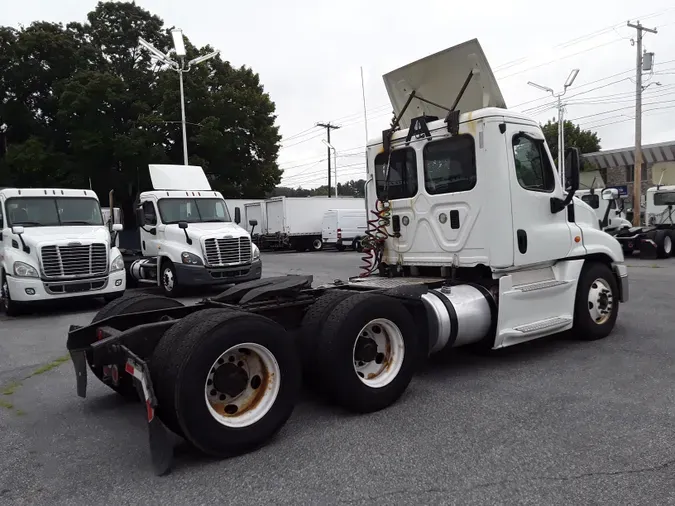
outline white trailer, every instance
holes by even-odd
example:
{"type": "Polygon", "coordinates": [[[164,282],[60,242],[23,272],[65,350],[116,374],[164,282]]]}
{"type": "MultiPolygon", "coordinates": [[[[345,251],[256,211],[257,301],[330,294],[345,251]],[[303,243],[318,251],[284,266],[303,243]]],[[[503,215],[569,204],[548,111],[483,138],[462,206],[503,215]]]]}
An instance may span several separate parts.
{"type": "Polygon", "coordinates": [[[263,236],[263,247],[284,248],[289,247],[298,251],[314,250],[318,251],[323,248],[322,231],[322,223],[324,214],[327,210],[336,208],[347,209],[365,209],[365,202],[363,198],[340,197],[336,198],[322,197],[275,197],[266,201],[266,232],[263,236]]]}
{"type": "Polygon", "coordinates": [[[322,223],[322,237],[324,245],[329,244],[333,244],[339,251],[343,251],[347,246],[356,251],[361,251],[362,247],[361,242],[366,233],[367,225],[366,210],[365,209],[332,209],[325,212],[322,223]]]}
{"type": "Polygon", "coordinates": [[[264,200],[260,202],[244,204],[244,222],[247,226],[252,238],[253,242],[259,246],[260,246],[260,237],[267,233],[266,218],[265,208],[266,204],[264,200]]]}
{"type": "MultiPolygon", "coordinates": [[[[621,303],[628,301],[628,272],[621,247],[615,238],[601,230],[592,208],[573,196],[579,185],[581,158],[578,148],[567,148],[564,170],[570,185],[563,185],[538,120],[507,108],[478,41],[473,40],[401,68],[384,76],[395,115],[391,128],[367,142],[367,210],[378,213],[377,225],[371,219],[363,256],[369,260],[360,276],[312,287],[312,276],[291,274],[244,284],[192,305],[179,305],[176,301],[155,296],[126,300],[124,305],[109,306],[87,327],[72,326],[67,339],[81,396],[86,392],[86,355],[94,349],[95,367],[113,364],[129,372],[121,380],[107,383],[122,394],[141,396],[149,424],[151,459],[158,475],[169,471],[174,448],[167,427],[210,455],[226,457],[257,449],[280,431],[299,400],[302,379],[327,399],[355,413],[375,412],[393,405],[404,393],[426,357],[464,346],[486,353],[568,330],[578,340],[591,341],[607,338],[615,327],[621,303]]],[[[292,208],[291,202],[305,201],[305,212],[316,212],[311,199],[287,199],[276,205],[292,208]]],[[[675,201],[665,192],[656,199],[668,210],[675,201]]],[[[569,372],[578,378],[588,374],[582,367],[569,372]]],[[[291,209],[291,222],[303,206],[291,209]]],[[[488,371],[477,371],[490,384],[488,371]]]]}

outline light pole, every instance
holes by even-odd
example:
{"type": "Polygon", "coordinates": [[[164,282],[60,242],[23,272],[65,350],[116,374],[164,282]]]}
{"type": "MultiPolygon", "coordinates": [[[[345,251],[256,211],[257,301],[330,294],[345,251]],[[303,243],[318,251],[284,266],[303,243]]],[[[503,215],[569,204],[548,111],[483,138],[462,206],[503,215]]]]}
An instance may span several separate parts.
{"type": "Polygon", "coordinates": [[[528,84],[536,88],[549,93],[555,98],[557,98],[558,118],[558,167],[560,172],[563,189],[565,189],[564,147],[564,117],[563,113],[564,107],[561,101],[561,97],[565,94],[567,90],[573,83],[579,73],[579,69],[573,69],[569,75],[564,85],[563,91],[557,94],[550,88],[528,81],[528,84]]]}
{"type": "Polygon", "coordinates": [[[193,65],[197,65],[218,55],[220,51],[216,50],[211,53],[189,60],[186,65],[185,61],[186,51],[182,31],[181,29],[172,29],[172,35],[174,48],[165,54],[160,51],[144,39],[139,37],[139,44],[149,51],[160,62],[168,66],[171,70],[175,70],[179,76],[179,80],[181,111],[182,137],[184,165],[188,165],[187,137],[186,130],[185,105],[183,78],[183,73],[188,72],[193,65]],[[179,58],[180,62],[169,59],[169,54],[173,52],[179,58]]]}
{"type": "MultiPolygon", "coordinates": [[[[334,146],[328,142],[324,139],[322,139],[322,141],[329,149],[333,151],[334,158],[334,162],[335,184],[335,196],[337,199],[338,195],[338,190],[337,169],[337,152],[334,146]]],[[[329,191],[330,193],[330,189],[329,187],[329,191]]]]}

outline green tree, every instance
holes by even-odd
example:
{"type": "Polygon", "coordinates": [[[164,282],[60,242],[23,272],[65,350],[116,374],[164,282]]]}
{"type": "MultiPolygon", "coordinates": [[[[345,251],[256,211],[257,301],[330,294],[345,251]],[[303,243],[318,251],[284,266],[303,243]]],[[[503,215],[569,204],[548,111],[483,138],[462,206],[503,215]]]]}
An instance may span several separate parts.
{"type": "MultiPolygon", "coordinates": [[[[565,147],[575,147],[579,148],[582,154],[596,152],[601,149],[600,142],[601,140],[596,133],[589,130],[583,130],[577,125],[568,120],[564,120],[564,137],[565,147]]],[[[542,128],[547,143],[557,166],[558,154],[558,122],[549,120],[542,128]]]]}
{"type": "MultiPolygon", "coordinates": [[[[138,45],[138,38],[142,37],[166,53],[172,46],[170,32],[161,19],[132,2],[99,2],[84,23],[63,24],[36,22],[25,28],[0,27],[0,125],[4,131],[3,148],[4,156],[0,161],[0,180],[3,185],[92,187],[102,198],[112,188],[128,212],[137,194],[149,187],[148,163],[183,163],[179,86],[177,72],[160,69],[138,45]]],[[[203,166],[214,186],[228,197],[261,197],[276,187],[282,175],[277,163],[280,136],[276,124],[275,105],[265,91],[257,74],[247,67],[235,68],[217,56],[184,74],[189,163],[203,166]]],[[[210,46],[197,48],[186,38],[187,60],[212,51],[210,46]]]]}

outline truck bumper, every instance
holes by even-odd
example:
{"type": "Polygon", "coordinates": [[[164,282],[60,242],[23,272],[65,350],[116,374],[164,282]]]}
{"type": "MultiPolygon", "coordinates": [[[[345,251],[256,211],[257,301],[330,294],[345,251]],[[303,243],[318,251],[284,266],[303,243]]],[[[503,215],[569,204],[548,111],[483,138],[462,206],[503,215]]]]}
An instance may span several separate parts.
{"type": "Polygon", "coordinates": [[[125,292],[126,286],[126,271],[118,271],[105,276],[87,279],[59,281],[47,281],[36,278],[21,278],[9,275],[7,279],[10,293],[13,300],[20,303],[84,297],[101,297],[106,295],[125,292]]]}
{"type": "Polygon", "coordinates": [[[187,286],[206,286],[238,283],[260,279],[262,274],[262,263],[259,257],[249,265],[221,268],[212,268],[179,264],[174,264],[176,272],[177,281],[180,285],[187,286]]]}
{"type": "Polygon", "coordinates": [[[627,266],[625,264],[621,264],[613,263],[612,267],[618,282],[620,294],[619,295],[619,300],[623,303],[628,301],[629,297],[628,272],[627,266]]]}

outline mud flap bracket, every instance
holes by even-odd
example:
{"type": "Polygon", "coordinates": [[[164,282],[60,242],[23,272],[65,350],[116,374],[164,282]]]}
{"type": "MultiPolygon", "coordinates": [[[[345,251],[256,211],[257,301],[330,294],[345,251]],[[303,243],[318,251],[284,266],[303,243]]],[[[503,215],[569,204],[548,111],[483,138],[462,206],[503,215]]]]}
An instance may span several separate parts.
{"type": "Polygon", "coordinates": [[[146,362],[137,357],[123,345],[122,349],[127,355],[125,371],[134,378],[139,395],[144,401],[146,408],[149,442],[153,469],[156,475],[163,476],[171,470],[173,463],[174,451],[169,431],[156,414],[156,410],[158,403],[154,391],[148,367],[146,362]]]}
{"type": "Polygon", "coordinates": [[[86,398],[87,384],[87,367],[86,354],[84,350],[71,350],[70,353],[71,359],[73,363],[76,375],[77,395],[83,398],[86,398]]]}

